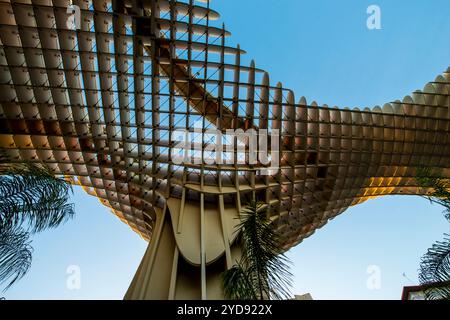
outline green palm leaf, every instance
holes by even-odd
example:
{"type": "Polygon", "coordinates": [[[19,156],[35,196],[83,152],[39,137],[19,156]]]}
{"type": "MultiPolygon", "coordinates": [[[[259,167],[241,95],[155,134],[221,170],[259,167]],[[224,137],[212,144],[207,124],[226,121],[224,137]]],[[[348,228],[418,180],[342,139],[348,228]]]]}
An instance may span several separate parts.
{"type": "Polygon", "coordinates": [[[10,228],[0,227],[0,284],[6,284],[5,291],[24,276],[28,271],[31,265],[32,257],[32,249],[30,245],[29,234],[20,228],[10,228]]]}
{"type": "Polygon", "coordinates": [[[56,177],[44,166],[24,164],[25,165],[6,165],[0,165],[0,190],[0,225],[11,226],[26,224],[31,232],[38,232],[48,228],[52,228],[56,227],[74,215],[74,205],[67,203],[73,188],[65,180],[56,177]]]}
{"type": "Polygon", "coordinates": [[[49,228],[54,228],[60,225],[68,219],[74,216],[74,205],[68,203],[72,189],[70,184],[62,178],[55,177],[53,173],[45,166],[37,164],[12,164],[0,149],[0,284],[6,284],[6,290],[25,275],[30,267],[32,259],[32,249],[30,245],[29,234],[42,231],[49,228]]]}
{"type": "Polygon", "coordinates": [[[285,299],[290,297],[289,287],[291,286],[291,279],[292,275],[289,270],[289,262],[281,250],[280,241],[267,214],[266,206],[253,200],[249,205],[244,208],[241,213],[241,221],[237,228],[241,238],[242,246],[242,256],[240,261],[231,269],[225,272],[223,276],[223,283],[225,296],[229,299],[247,300],[250,299],[285,299]]]}
{"type": "Polygon", "coordinates": [[[222,281],[224,290],[224,294],[228,299],[233,300],[257,300],[257,295],[254,289],[254,287],[246,268],[239,263],[229,270],[223,273],[222,277],[222,281]]]}
{"type": "MultiPolygon", "coordinates": [[[[421,259],[419,274],[419,280],[422,285],[427,288],[425,294],[426,299],[433,300],[445,299],[450,300],[450,235],[445,233],[443,241],[437,241],[427,252],[421,259]]],[[[426,196],[431,202],[444,206],[445,210],[444,213],[446,218],[450,223],[450,184],[449,180],[440,176],[440,174],[432,173],[429,168],[419,168],[417,171],[417,180],[422,188],[430,189],[432,191],[426,196]]]]}
{"type": "Polygon", "coordinates": [[[422,258],[421,263],[419,277],[419,279],[422,285],[433,284],[433,286],[425,291],[426,298],[431,300],[442,299],[450,300],[450,286],[448,282],[450,279],[450,235],[446,234],[444,240],[445,241],[439,241],[434,244],[422,258]],[[442,286],[438,284],[447,284],[442,286]]]}

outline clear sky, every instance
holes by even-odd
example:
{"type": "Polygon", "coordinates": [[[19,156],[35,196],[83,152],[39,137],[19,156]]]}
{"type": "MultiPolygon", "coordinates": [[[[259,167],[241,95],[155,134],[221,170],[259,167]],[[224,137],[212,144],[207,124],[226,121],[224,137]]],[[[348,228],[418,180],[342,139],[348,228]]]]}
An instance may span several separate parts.
{"type": "MultiPolygon", "coordinates": [[[[401,98],[431,81],[450,66],[450,22],[448,15],[450,4],[449,0],[376,0],[372,1],[358,0],[335,1],[329,0],[211,0],[211,7],[222,14],[221,20],[234,35],[228,40],[233,44],[239,43],[248,53],[244,61],[255,59],[257,66],[270,72],[271,83],[282,81],[285,87],[293,89],[298,100],[302,95],[321,104],[354,107],[371,107],[401,98]],[[368,5],[377,4],[381,9],[381,30],[369,30],[366,25],[368,5]]],[[[416,284],[420,258],[436,240],[440,240],[448,228],[440,208],[418,197],[381,197],[350,209],[289,252],[295,279],[294,294],[310,292],[315,299],[399,299],[404,285],[416,284]],[[368,268],[379,275],[379,285],[374,288],[366,285],[370,277],[368,268]],[[401,275],[405,272],[411,282],[401,275]]],[[[32,268],[25,278],[2,295],[9,299],[122,299],[146,247],[146,243],[95,199],[85,194],[77,187],[73,200],[76,204],[77,217],[57,230],[49,231],[35,237],[33,243],[35,249],[32,268]],[[70,276],[66,270],[71,266],[78,266],[81,276],[80,289],[70,291],[70,276]]]]}

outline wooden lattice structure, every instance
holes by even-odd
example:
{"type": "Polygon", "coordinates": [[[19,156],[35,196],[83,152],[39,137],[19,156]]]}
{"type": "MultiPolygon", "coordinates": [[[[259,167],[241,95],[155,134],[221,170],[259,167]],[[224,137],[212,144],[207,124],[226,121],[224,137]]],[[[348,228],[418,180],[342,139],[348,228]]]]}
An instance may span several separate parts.
{"type": "MultiPolygon", "coordinates": [[[[42,161],[57,173],[64,175],[96,197],[150,244],[126,297],[130,299],[166,298],[221,298],[219,273],[233,265],[240,248],[235,243],[234,228],[241,208],[252,198],[265,202],[274,225],[282,237],[284,249],[292,248],[349,207],[378,196],[393,194],[421,194],[413,175],[418,165],[450,170],[450,69],[420,90],[401,100],[370,109],[340,109],[307,102],[305,97],[296,102],[293,91],[271,83],[267,72],[257,68],[253,62],[248,67],[241,64],[242,49],[227,45],[228,30],[215,22],[219,16],[206,1],[133,0],[21,0],[0,0],[0,147],[6,150],[12,161],[42,161]],[[171,153],[174,143],[171,133],[178,129],[193,130],[194,123],[201,123],[201,129],[277,129],[281,131],[279,161],[281,169],[271,175],[260,175],[262,164],[238,165],[174,164],[171,153]],[[79,29],[69,28],[67,7],[77,5],[81,13],[79,29]]],[[[203,137],[202,146],[212,143],[203,137]]]]}

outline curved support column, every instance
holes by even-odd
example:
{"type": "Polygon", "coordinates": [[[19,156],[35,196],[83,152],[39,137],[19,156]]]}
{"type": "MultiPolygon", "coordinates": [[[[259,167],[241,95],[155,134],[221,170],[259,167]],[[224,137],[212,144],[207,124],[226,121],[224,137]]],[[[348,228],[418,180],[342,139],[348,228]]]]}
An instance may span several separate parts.
{"type": "Polygon", "coordinates": [[[170,212],[180,209],[179,200],[171,199],[166,203],[172,204],[162,209],[157,209],[157,220],[154,233],[138,269],[125,296],[125,300],[212,300],[219,300],[224,299],[219,275],[233,265],[232,257],[235,258],[239,256],[239,249],[236,244],[225,249],[222,242],[222,250],[217,250],[218,242],[228,241],[228,233],[224,238],[221,226],[220,205],[216,214],[209,207],[205,210],[203,204],[200,208],[184,204],[185,217],[183,231],[178,233],[177,228],[178,224],[179,212],[170,212]],[[198,253],[198,259],[192,259],[194,251],[198,253]],[[188,239],[198,235],[199,239],[188,239]],[[194,234],[192,228],[199,231],[194,234]],[[209,217],[205,218],[205,212],[209,217]]]}

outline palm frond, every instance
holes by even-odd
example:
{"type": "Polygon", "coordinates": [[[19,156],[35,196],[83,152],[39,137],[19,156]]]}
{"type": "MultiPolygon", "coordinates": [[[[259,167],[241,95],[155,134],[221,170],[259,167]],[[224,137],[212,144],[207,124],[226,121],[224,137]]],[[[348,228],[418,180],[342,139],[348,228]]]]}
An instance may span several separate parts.
{"type": "Polygon", "coordinates": [[[26,163],[18,164],[10,163],[8,158],[4,156],[5,153],[0,150],[0,284],[6,283],[6,290],[25,275],[31,266],[32,256],[32,250],[29,239],[29,232],[33,233],[56,227],[74,215],[74,205],[67,203],[72,189],[69,183],[62,179],[57,177],[44,165],[26,163]]]}
{"type": "Polygon", "coordinates": [[[28,271],[31,265],[32,259],[32,248],[30,245],[29,234],[19,227],[11,228],[0,227],[0,284],[6,284],[5,291],[11,287],[16,282],[22,278],[28,271]]]}
{"type": "Polygon", "coordinates": [[[0,199],[0,225],[12,227],[18,225],[26,224],[31,232],[38,232],[48,228],[52,228],[56,227],[74,215],[74,208],[73,204],[67,204],[72,190],[71,185],[63,179],[56,177],[45,166],[26,164],[13,165],[7,164],[0,164],[0,199]]]}
{"type": "Polygon", "coordinates": [[[280,248],[280,240],[267,214],[266,206],[253,200],[242,210],[240,218],[241,220],[236,229],[239,230],[242,244],[242,256],[237,266],[229,271],[226,284],[224,283],[226,297],[230,299],[238,297],[243,297],[242,292],[246,293],[254,299],[283,299],[291,297],[289,289],[292,275],[289,271],[289,261],[284,255],[280,248]],[[253,289],[249,292],[248,285],[253,289]],[[241,282],[245,280],[245,285],[241,282]]]}
{"type": "Polygon", "coordinates": [[[442,283],[447,283],[450,279],[450,235],[446,234],[444,240],[436,242],[422,258],[420,267],[419,280],[422,285],[433,284],[433,286],[425,291],[426,297],[428,299],[450,299],[450,286],[438,286],[442,283]]]}
{"type": "MultiPolygon", "coordinates": [[[[419,280],[422,286],[427,287],[425,291],[425,297],[430,300],[441,299],[450,299],[450,236],[445,233],[443,241],[439,241],[434,244],[421,259],[419,274],[419,280]]],[[[450,221],[450,184],[449,179],[441,176],[439,172],[433,172],[428,168],[417,168],[417,179],[421,187],[430,190],[426,197],[430,202],[445,206],[444,214],[447,220],[450,221]]]]}
{"type": "Polygon", "coordinates": [[[257,300],[257,295],[255,291],[246,269],[242,264],[238,262],[237,264],[230,269],[226,271],[222,274],[222,281],[224,292],[225,297],[231,300],[257,300]]]}
{"type": "Polygon", "coordinates": [[[441,176],[439,171],[434,172],[429,168],[423,167],[419,167],[416,171],[416,179],[418,182],[420,187],[424,189],[431,190],[425,197],[431,202],[441,205],[446,209],[444,211],[446,219],[450,221],[450,179],[441,176]]]}

